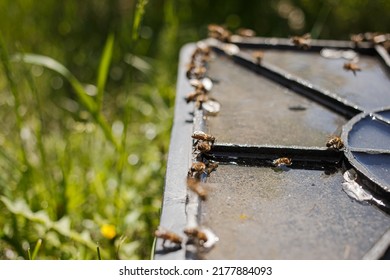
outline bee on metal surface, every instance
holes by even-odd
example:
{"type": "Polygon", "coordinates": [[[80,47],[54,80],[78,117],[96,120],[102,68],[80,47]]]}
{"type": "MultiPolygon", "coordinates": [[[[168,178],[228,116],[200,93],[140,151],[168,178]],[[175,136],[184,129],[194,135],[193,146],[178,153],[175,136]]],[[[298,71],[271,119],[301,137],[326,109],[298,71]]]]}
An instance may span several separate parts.
{"type": "Polygon", "coordinates": [[[206,67],[202,66],[196,66],[195,64],[191,63],[190,63],[187,69],[186,74],[186,75],[188,79],[194,78],[198,79],[204,77],[205,74],[207,70],[206,67]]]}
{"type": "Polygon", "coordinates": [[[189,80],[192,76],[193,70],[196,66],[194,62],[192,61],[187,65],[186,76],[189,80]]]}
{"type": "Polygon", "coordinates": [[[390,35],[388,34],[380,34],[378,35],[373,37],[373,43],[376,44],[380,44],[385,42],[389,40],[390,35]]]}
{"type": "Polygon", "coordinates": [[[202,104],[203,103],[209,100],[209,96],[206,94],[200,94],[202,95],[198,95],[195,99],[197,107],[198,108],[200,108],[202,104]]]}
{"type": "Polygon", "coordinates": [[[188,94],[185,98],[186,102],[188,103],[194,101],[196,101],[200,96],[205,95],[205,91],[198,89],[195,90],[195,91],[188,94]]]}
{"type": "Polygon", "coordinates": [[[164,239],[162,244],[163,248],[167,247],[165,245],[166,241],[170,241],[171,243],[179,245],[181,248],[182,241],[182,237],[181,237],[175,233],[172,232],[165,229],[161,227],[160,227],[154,232],[155,237],[164,239]]]}
{"type": "Polygon", "coordinates": [[[252,53],[253,58],[255,59],[257,64],[260,65],[262,60],[264,56],[264,52],[262,51],[256,51],[252,53]]]}
{"type": "Polygon", "coordinates": [[[196,239],[198,240],[200,244],[202,244],[208,241],[208,237],[207,236],[204,232],[197,228],[186,228],[185,227],[184,232],[189,238],[196,239]]]}
{"type": "Polygon", "coordinates": [[[208,176],[212,173],[211,172],[215,171],[218,168],[219,164],[220,163],[216,162],[212,161],[214,162],[208,162],[206,165],[206,170],[205,170],[208,176]]]}
{"type": "Polygon", "coordinates": [[[350,37],[351,41],[353,42],[356,47],[362,42],[364,41],[364,35],[360,33],[358,34],[352,34],[350,37]]]}
{"type": "Polygon", "coordinates": [[[202,162],[193,162],[188,173],[188,177],[194,177],[199,175],[205,172],[206,170],[206,164],[202,162]]]}
{"type": "Polygon", "coordinates": [[[246,28],[241,28],[237,30],[236,34],[243,37],[252,37],[256,36],[256,32],[254,30],[246,28]]]}
{"type": "Polygon", "coordinates": [[[343,142],[339,136],[333,136],[327,141],[326,146],[329,148],[331,148],[339,150],[343,148],[344,147],[344,143],[343,142]]]}
{"type": "Polygon", "coordinates": [[[202,153],[206,153],[210,151],[212,147],[212,146],[209,142],[205,141],[201,141],[199,142],[195,145],[195,149],[196,149],[202,153]]]}
{"type": "Polygon", "coordinates": [[[292,36],[291,39],[292,43],[297,46],[304,49],[309,49],[310,47],[311,39],[311,35],[308,33],[301,36],[292,36]]]}
{"type": "Polygon", "coordinates": [[[214,24],[209,24],[208,27],[208,35],[209,37],[217,39],[224,42],[230,42],[231,32],[222,26],[214,24]]]}
{"type": "Polygon", "coordinates": [[[207,195],[208,193],[206,189],[206,187],[207,185],[201,182],[200,181],[200,180],[196,178],[188,177],[187,180],[187,186],[189,189],[195,193],[204,201],[207,199],[207,195]]]}
{"type": "Polygon", "coordinates": [[[356,71],[361,71],[361,69],[357,64],[352,62],[348,62],[343,65],[343,68],[346,70],[352,71],[355,76],[356,76],[356,71]]]}
{"type": "Polygon", "coordinates": [[[213,143],[214,143],[215,139],[215,137],[211,135],[204,133],[206,132],[200,131],[195,131],[194,133],[193,131],[192,138],[198,140],[207,141],[213,143]]]}
{"type": "Polygon", "coordinates": [[[202,66],[197,66],[199,67],[195,67],[192,72],[195,77],[203,77],[205,74],[207,70],[206,67],[202,66]]]}
{"type": "Polygon", "coordinates": [[[195,50],[191,57],[192,61],[198,60],[199,61],[204,64],[205,63],[211,60],[211,49],[208,45],[204,45],[202,46],[198,46],[195,50]]]}
{"type": "Polygon", "coordinates": [[[273,165],[278,167],[283,166],[288,166],[292,164],[292,162],[291,158],[283,157],[281,158],[276,159],[273,161],[273,165]]]}

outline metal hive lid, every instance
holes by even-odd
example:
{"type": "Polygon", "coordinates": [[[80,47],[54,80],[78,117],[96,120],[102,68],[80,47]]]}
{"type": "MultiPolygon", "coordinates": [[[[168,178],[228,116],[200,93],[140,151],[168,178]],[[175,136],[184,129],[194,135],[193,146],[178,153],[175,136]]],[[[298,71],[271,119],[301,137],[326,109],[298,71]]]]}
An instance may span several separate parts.
{"type": "Polygon", "coordinates": [[[220,112],[209,117],[204,108],[185,101],[188,93],[194,91],[185,73],[197,44],[186,45],[181,52],[175,113],[167,171],[163,206],[160,225],[184,237],[182,247],[162,247],[162,240],[157,241],[155,259],[354,259],[382,257],[390,244],[389,189],[389,142],[389,110],[384,107],[390,105],[389,57],[377,44],[356,47],[349,42],[329,41],[313,41],[309,50],[296,47],[288,39],[262,38],[250,38],[227,44],[212,39],[204,42],[213,47],[212,58],[207,64],[206,76],[212,80],[213,86],[208,94],[220,104],[220,112]],[[198,179],[209,182],[207,200],[203,201],[185,186],[191,163],[199,161],[219,161],[219,167],[208,176],[204,174],[198,179]],[[190,226],[197,226],[213,230],[219,240],[212,248],[206,248],[185,238],[183,230],[190,226]],[[217,137],[211,151],[196,156],[191,136],[194,131],[203,131],[217,137]],[[355,73],[344,70],[345,56],[353,54],[358,57],[361,70],[355,73]],[[344,146],[342,150],[325,147],[328,137],[342,132],[344,146]],[[281,157],[292,158],[292,165],[277,167],[272,162],[281,157]],[[347,195],[358,191],[368,194],[359,202],[347,195]],[[346,180],[346,171],[351,168],[357,171],[358,179],[346,180]],[[264,55],[260,63],[252,55],[259,49],[264,55]],[[329,58],[324,51],[335,54],[341,57],[329,58]]]}

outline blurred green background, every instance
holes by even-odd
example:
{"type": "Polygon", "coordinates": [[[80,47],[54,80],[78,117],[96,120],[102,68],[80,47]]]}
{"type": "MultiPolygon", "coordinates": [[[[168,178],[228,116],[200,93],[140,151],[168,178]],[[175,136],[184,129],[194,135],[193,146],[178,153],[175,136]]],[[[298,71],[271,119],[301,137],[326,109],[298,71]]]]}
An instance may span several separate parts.
{"type": "Polygon", "coordinates": [[[349,40],[349,34],[370,31],[387,32],[390,25],[390,1],[348,0],[266,0],[262,1],[152,0],[69,0],[65,1],[1,0],[0,5],[1,66],[0,71],[0,115],[2,122],[0,135],[0,259],[147,259],[151,257],[154,230],[158,227],[170,133],[172,125],[178,55],[183,44],[200,40],[207,36],[207,25],[211,23],[222,24],[233,31],[241,27],[251,28],[260,36],[286,37],[310,32],[314,38],[349,40]]]}

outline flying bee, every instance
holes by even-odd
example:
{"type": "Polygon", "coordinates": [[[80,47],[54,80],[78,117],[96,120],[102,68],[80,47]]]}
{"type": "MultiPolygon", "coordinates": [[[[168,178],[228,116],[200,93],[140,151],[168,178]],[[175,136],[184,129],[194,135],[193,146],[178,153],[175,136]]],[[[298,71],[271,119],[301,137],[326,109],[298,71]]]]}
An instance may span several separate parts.
{"type": "Polygon", "coordinates": [[[193,228],[186,228],[184,229],[184,233],[190,238],[197,239],[201,245],[202,244],[208,241],[208,239],[206,233],[197,228],[191,227],[193,228]]]}
{"type": "Polygon", "coordinates": [[[338,150],[343,148],[344,147],[344,143],[343,142],[339,136],[333,136],[327,141],[326,146],[329,148],[337,149],[338,150]]]}
{"type": "Polygon", "coordinates": [[[203,173],[206,171],[206,164],[202,162],[193,162],[188,173],[188,177],[194,177],[203,173]]]}
{"type": "Polygon", "coordinates": [[[211,135],[204,133],[206,132],[200,131],[195,131],[194,133],[193,131],[192,138],[198,140],[207,141],[213,143],[214,143],[215,139],[215,137],[211,135]]]}
{"type": "Polygon", "coordinates": [[[361,69],[357,64],[352,62],[347,62],[349,63],[345,63],[343,67],[345,70],[349,70],[352,71],[355,76],[356,76],[356,71],[361,71],[361,69]]]}
{"type": "Polygon", "coordinates": [[[273,165],[278,166],[276,167],[284,166],[288,166],[292,164],[292,162],[291,158],[283,157],[281,158],[276,159],[273,161],[273,165]]]}
{"type": "Polygon", "coordinates": [[[299,47],[305,49],[309,49],[310,47],[311,37],[312,36],[308,33],[301,36],[295,36],[291,37],[291,40],[293,44],[299,47]]]}
{"type": "Polygon", "coordinates": [[[180,246],[181,248],[182,238],[183,237],[181,237],[175,233],[172,232],[165,229],[161,227],[160,227],[154,232],[155,237],[164,239],[162,245],[164,249],[166,247],[165,244],[167,240],[174,244],[176,244],[180,246]]]}
{"type": "Polygon", "coordinates": [[[264,52],[262,51],[256,51],[252,53],[253,58],[255,59],[257,64],[260,65],[262,60],[264,56],[264,52]]]}
{"type": "Polygon", "coordinates": [[[199,179],[190,177],[187,177],[187,187],[192,191],[198,195],[203,201],[207,199],[207,192],[208,194],[206,187],[207,185],[201,182],[200,181],[199,179]]]}

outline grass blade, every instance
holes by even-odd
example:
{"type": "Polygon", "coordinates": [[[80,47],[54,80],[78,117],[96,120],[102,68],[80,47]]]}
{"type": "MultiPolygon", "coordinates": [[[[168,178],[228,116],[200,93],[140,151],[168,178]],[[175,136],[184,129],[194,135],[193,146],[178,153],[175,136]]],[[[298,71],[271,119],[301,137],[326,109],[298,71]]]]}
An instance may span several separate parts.
{"type": "Polygon", "coordinates": [[[31,64],[36,65],[42,66],[46,68],[50,69],[58,73],[68,80],[72,86],[81,102],[83,106],[85,106],[88,111],[93,112],[96,110],[96,105],[93,99],[89,96],[87,94],[83,86],[71,72],[63,65],[57,61],[49,57],[43,55],[29,54],[17,54],[13,56],[13,61],[20,61],[31,64]]]}
{"type": "Polygon", "coordinates": [[[99,69],[98,67],[97,86],[97,110],[100,110],[102,106],[103,100],[104,89],[106,84],[109,69],[112,57],[114,42],[114,35],[110,34],[107,39],[106,42],[100,62],[99,69]]]}
{"type": "Polygon", "coordinates": [[[81,103],[89,112],[93,116],[95,120],[103,131],[106,137],[115,147],[119,151],[121,151],[121,146],[115,138],[108,123],[106,119],[97,109],[97,105],[95,101],[88,95],[83,86],[71,72],[67,68],[57,61],[49,57],[41,55],[31,54],[17,54],[13,56],[13,61],[19,61],[35,65],[39,65],[54,71],[58,73],[68,80],[73,88],[81,103]]]}
{"type": "Polygon", "coordinates": [[[97,251],[97,254],[98,260],[102,260],[101,256],[100,251],[99,243],[97,243],[97,248],[96,246],[97,251]]]}
{"type": "Polygon", "coordinates": [[[32,260],[31,252],[30,247],[26,250],[28,251],[28,256],[29,260],[32,260]]]}
{"type": "Polygon", "coordinates": [[[40,248],[42,243],[42,239],[38,239],[38,240],[34,249],[33,253],[31,257],[31,260],[35,260],[36,257],[40,248]]]}
{"type": "Polygon", "coordinates": [[[139,34],[138,32],[143,16],[145,12],[145,8],[148,2],[148,0],[138,0],[135,12],[133,23],[132,38],[134,41],[138,39],[139,34]]]}

